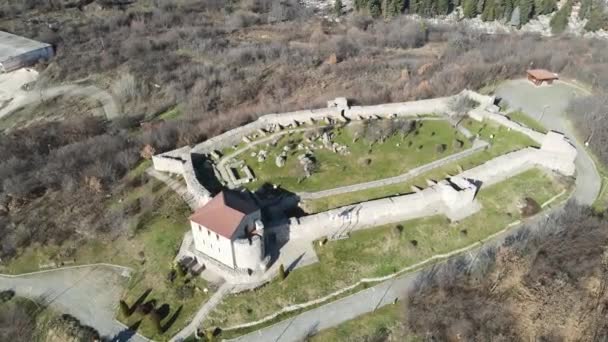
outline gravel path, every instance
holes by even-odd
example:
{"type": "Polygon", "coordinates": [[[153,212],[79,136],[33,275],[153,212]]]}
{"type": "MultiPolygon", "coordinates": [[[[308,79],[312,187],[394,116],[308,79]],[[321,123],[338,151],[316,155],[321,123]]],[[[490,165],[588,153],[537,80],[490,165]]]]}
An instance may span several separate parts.
{"type": "Polygon", "coordinates": [[[99,331],[102,336],[108,336],[114,341],[146,341],[148,340],[128,330],[114,319],[115,309],[129,277],[129,270],[118,266],[102,265],[73,267],[38,272],[17,276],[10,276],[0,275],[0,290],[11,289],[15,291],[17,295],[35,300],[42,300],[60,313],[68,313],[79,319],[82,323],[93,327],[99,331]]]}

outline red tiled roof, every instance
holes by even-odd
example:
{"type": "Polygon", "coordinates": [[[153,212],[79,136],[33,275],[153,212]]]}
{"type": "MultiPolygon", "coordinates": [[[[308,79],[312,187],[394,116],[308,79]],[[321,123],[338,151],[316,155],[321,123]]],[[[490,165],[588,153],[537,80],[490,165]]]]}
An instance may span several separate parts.
{"type": "Polygon", "coordinates": [[[526,72],[531,76],[538,80],[553,80],[558,79],[558,75],[547,70],[543,69],[531,69],[526,72]]]}
{"type": "Polygon", "coordinates": [[[204,206],[195,211],[190,220],[212,231],[231,240],[239,225],[245,216],[259,209],[248,194],[226,189],[218,194],[204,206]]]}

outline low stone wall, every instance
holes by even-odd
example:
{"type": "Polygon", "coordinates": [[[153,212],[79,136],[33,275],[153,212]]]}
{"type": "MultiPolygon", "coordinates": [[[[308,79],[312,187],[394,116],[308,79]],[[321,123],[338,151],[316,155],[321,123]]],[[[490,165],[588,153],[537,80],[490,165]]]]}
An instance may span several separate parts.
{"type": "Polygon", "coordinates": [[[190,147],[186,146],[178,149],[161,154],[152,156],[153,166],[155,170],[163,172],[167,172],[177,174],[183,174],[185,169],[184,168],[186,161],[186,156],[190,154],[190,147]]]}
{"type": "Polygon", "coordinates": [[[445,180],[438,183],[431,183],[432,185],[422,191],[406,195],[391,197],[338,208],[317,214],[298,218],[292,218],[290,224],[290,239],[302,239],[315,240],[325,236],[332,238],[339,238],[352,231],[394,222],[409,220],[422,217],[443,214],[454,220],[465,218],[462,213],[474,213],[479,207],[474,200],[474,195],[477,189],[473,184],[460,177],[453,177],[453,181],[445,180]]]}

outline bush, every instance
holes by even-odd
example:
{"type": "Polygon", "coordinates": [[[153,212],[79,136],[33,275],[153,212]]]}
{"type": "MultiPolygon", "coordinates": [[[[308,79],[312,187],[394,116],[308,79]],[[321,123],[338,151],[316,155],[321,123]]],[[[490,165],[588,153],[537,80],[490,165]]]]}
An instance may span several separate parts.
{"type": "Polygon", "coordinates": [[[541,211],[541,206],[533,199],[527,196],[524,200],[525,203],[521,209],[521,213],[523,217],[528,217],[533,215],[541,211]]]}
{"type": "Polygon", "coordinates": [[[3,290],[5,291],[0,291],[0,303],[8,302],[10,300],[15,296],[15,292],[12,290],[3,290]]]}

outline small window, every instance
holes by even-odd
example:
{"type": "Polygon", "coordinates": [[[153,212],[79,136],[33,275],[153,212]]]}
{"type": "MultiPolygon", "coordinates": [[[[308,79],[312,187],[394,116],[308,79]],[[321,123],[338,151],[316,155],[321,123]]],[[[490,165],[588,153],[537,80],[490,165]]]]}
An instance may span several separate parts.
{"type": "Polygon", "coordinates": [[[210,236],[210,232],[211,231],[207,230],[208,236],[210,236]]]}
{"type": "Polygon", "coordinates": [[[199,230],[199,232],[202,232],[202,227],[200,226],[198,226],[199,230]]]}
{"type": "Polygon", "coordinates": [[[218,252],[220,252],[220,248],[218,246],[218,252]]]}
{"type": "Polygon", "coordinates": [[[220,235],[216,234],[216,239],[219,240],[219,236],[220,235]]]}

